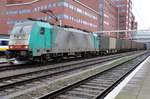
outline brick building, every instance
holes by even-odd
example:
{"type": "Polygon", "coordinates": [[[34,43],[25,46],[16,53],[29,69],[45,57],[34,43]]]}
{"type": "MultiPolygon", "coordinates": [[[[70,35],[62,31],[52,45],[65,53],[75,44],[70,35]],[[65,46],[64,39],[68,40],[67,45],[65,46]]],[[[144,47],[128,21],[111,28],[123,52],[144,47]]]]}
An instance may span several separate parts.
{"type": "MultiPolygon", "coordinates": [[[[118,24],[119,26],[118,21],[118,9],[112,0],[98,0],[100,1],[99,6],[99,11],[103,17],[101,21],[103,22],[103,26],[102,24],[103,27],[104,32],[105,31],[118,30],[118,24]]],[[[117,37],[117,34],[115,33],[107,33],[109,36],[113,37],[117,37]]]]}
{"type": "Polygon", "coordinates": [[[12,4],[21,3],[30,2],[34,0],[4,0],[8,3],[6,4],[12,4]]]}
{"type": "MultiPolygon", "coordinates": [[[[9,31],[11,31],[13,25],[18,22],[26,22],[28,17],[46,20],[50,21],[51,23],[65,25],[72,26],[72,27],[81,29],[89,31],[99,31],[106,30],[104,31],[123,29],[128,29],[132,27],[132,28],[134,27],[130,25],[136,24],[130,19],[135,19],[132,14],[132,17],[131,14],[131,2],[126,2],[129,0],[78,0],[0,0],[0,4],[3,6],[0,6],[1,11],[0,12],[0,23],[1,25],[0,30],[0,34],[9,34],[9,31]],[[42,13],[39,11],[47,9],[48,9],[52,11],[58,17],[59,21],[60,22],[57,22],[50,16],[42,13]],[[128,9],[125,11],[123,10],[128,9]],[[5,5],[5,6],[2,5],[6,4],[5,5]],[[131,24],[128,23],[133,23],[131,24]]],[[[117,37],[115,33],[108,33],[108,34],[113,37],[117,37]]],[[[125,35],[123,35],[127,37],[129,36],[125,35]]]]}
{"type": "MultiPolygon", "coordinates": [[[[14,4],[10,4],[5,6],[1,6],[0,9],[2,9],[0,14],[0,22],[2,25],[0,28],[0,30],[2,34],[6,34],[11,30],[13,25],[17,22],[24,22],[29,17],[41,19],[51,21],[51,22],[56,24],[60,24],[60,22],[57,22],[57,23],[49,16],[40,12],[41,10],[48,9],[52,10],[53,12],[58,18],[61,22],[62,25],[68,25],[73,27],[82,29],[90,31],[95,31],[99,30],[99,23],[98,21],[99,15],[91,10],[92,9],[87,8],[80,4],[79,4],[73,0],[34,0],[35,2],[31,1],[33,2],[14,4]]],[[[96,4],[92,6],[94,6],[98,3],[94,3],[96,4]]],[[[18,1],[20,0],[16,0],[18,1]]]]}
{"type": "MultiPolygon", "coordinates": [[[[118,8],[118,13],[119,17],[118,21],[119,19],[119,30],[131,30],[134,28],[132,27],[137,28],[137,22],[135,22],[135,18],[132,12],[132,0],[113,0],[115,4],[118,8]]],[[[125,32],[127,33],[120,33],[120,37],[123,38],[130,38],[131,37],[131,33],[125,32]]]]}

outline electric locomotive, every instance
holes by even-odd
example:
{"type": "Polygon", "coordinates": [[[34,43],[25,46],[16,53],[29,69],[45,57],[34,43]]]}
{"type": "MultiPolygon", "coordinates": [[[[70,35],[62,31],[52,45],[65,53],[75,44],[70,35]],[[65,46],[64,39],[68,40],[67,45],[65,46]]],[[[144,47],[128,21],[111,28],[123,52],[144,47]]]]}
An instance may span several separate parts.
{"type": "Polygon", "coordinates": [[[18,23],[15,25],[14,26],[12,31],[10,35],[10,40],[9,44],[8,57],[10,58],[14,58],[30,60],[38,60],[42,62],[51,59],[59,59],[64,57],[75,56],[80,56],[93,55],[98,54],[99,50],[99,40],[97,35],[92,33],[88,33],[83,31],[71,28],[65,28],[49,24],[48,22],[34,21],[27,21],[29,22],[22,23],[18,23]]]}

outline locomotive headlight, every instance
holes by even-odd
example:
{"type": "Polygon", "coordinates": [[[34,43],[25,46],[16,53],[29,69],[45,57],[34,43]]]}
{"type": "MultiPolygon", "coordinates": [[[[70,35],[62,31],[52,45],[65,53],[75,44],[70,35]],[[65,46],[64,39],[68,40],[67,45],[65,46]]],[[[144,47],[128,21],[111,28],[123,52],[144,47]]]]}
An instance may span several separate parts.
{"type": "Polygon", "coordinates": [[[14,48],[12,47],[14,46],[9,46],[10,49],[14,48]]]}
{"type": "Polygon", "coordinates": [[[24,48],[28,49],[28,48],[27,44],[24,48]]]}

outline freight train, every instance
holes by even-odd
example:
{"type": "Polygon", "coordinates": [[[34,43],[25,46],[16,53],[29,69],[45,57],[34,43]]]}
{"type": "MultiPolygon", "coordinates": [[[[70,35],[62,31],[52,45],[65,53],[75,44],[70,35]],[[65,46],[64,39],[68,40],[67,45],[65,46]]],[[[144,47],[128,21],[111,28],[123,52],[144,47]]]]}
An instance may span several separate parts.
{"type": "Polygon", "coordinates": [[[15,58],[31,60],[35,61],[38,60],[42,62],[44,61],[44,62],[50,59],[54,59],[58,60],[64,57],[68,57],[73,56],[77,57],[80,56],[85,57],[91,55],[98,55],[102,54],[115,53],[124,51],[135,50],[141,50],[145,48],[145,44],[135,42],[130,40],[125,40],[113,38],[105,36],[100,36],[94,33],[87,32],[72,28],[68,27],[64,27],[53,25],[47,22],[37,20],[33,20],[27,22],[15,24],[12,31],[11,31],[9,44],[8,55],[9,58],[15,58]]]}

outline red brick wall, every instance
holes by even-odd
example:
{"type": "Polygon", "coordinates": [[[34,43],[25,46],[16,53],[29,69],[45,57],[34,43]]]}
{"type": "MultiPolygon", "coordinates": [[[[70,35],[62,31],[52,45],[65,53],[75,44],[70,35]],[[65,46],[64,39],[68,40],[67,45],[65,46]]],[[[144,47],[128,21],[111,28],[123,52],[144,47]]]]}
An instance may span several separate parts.
{"type": "MultiPolygon", "coordinates": [[[[1,34],[7,34],[12,29],[13,25],[14,24],[9,24],[15,20],[15,22],[20,20],[24,20],[28,18],[28,17],[37,18],[46,17],[48,16],[39,12],[40,9],[44,7],[48,7],[49,5],[50,4],[62,1],[60,0],[41,0],[41,1],[28,5],[15,6],[3,7],[0,6],[0,9],[6,13],[0,15],[0,19],[0,24],[2,24],[0,28],[1,34]],[[26,10],[24,9],[31,10],[31,13],[19,14],[17,11],[17,14],[8,14],[9,11],[15,11],[26,10]]],[[[68,0],[67,3],[72,5],[76,8],[71,9],[67,7],[61,7],[63,6],[48,8],[51,10],[57,15],[64,14],[70,16],[74,18],[74,20],[68,19],[63,19],[61,20],[63,25],[70,25],[76,28],[79,28],[90,31],[97,31],[99,27],[98,26],[98,15],[93,12],[90,10],[77,3],[72,0],[68,0]],[[83,14],[76,12],[77,8],[80,8],[78,9],[82,10],[92,16],[92,17],[90,16],[90,17],[82,13],[83,14]],[[74,21],[78,21],[75,19],[86,21],[86,24],[76,22],[74,21]],[[93,24],[98,27],[92,27],[89,25],[93,24]],[[95,19],[92,18],[94,16],[95,19]],[[88,26],[87,24],[88,22],[88,26]]],[[[55,21],[54,20],[50,20],[50,21],[55,23],[55,21]]],[[[57,5],[53,5],[51,6],[55,6],[57,5]]],[[[57,24],[59,24],[58,21],[57,24]]]]}
{"type": "Polygon", "coordinates": [[[10,4],[21,3],[30,2],[34,0],[6,0],[8,4],[10,4]]]}
{"type": "Polygon", "coordinates": [[[78,0],[81,2],[85,4],[93,9],[97,11],[99,11],[98,7],[99,3],[99,0],[78,0]]]}
{"type": "MultiPolygon", "coordinates": [[[[117,30],[118,28],[118,11],[117,7],[113,4],[114,3],[109,0],[105,0],[104,9],[104,31],[106,31],[117,30]]],[[[116,37],[116,33],[110,33],[108,34],[112,37],[116,37]]]]}

